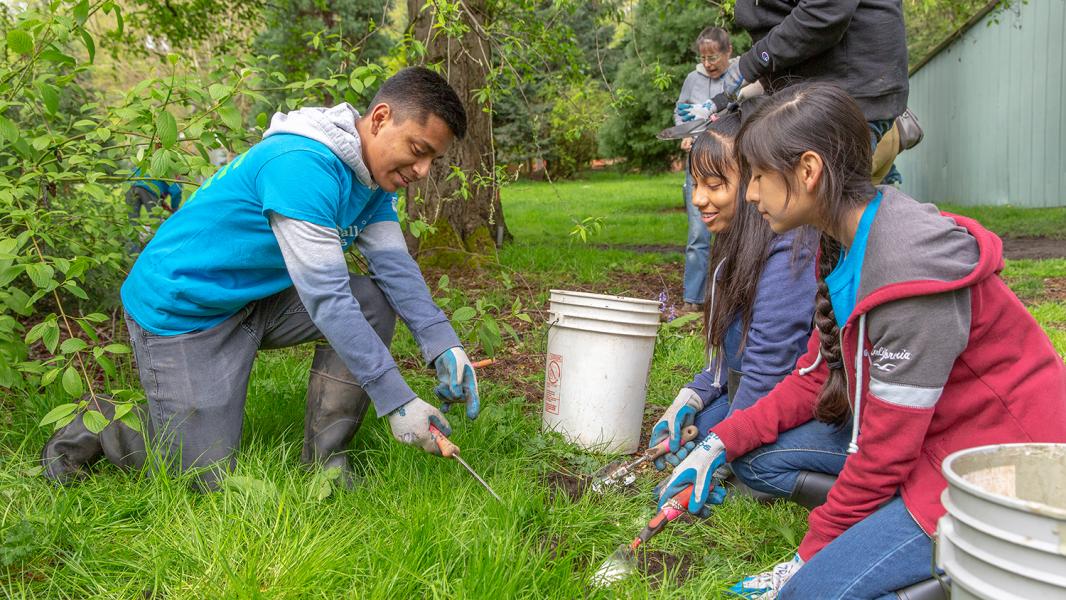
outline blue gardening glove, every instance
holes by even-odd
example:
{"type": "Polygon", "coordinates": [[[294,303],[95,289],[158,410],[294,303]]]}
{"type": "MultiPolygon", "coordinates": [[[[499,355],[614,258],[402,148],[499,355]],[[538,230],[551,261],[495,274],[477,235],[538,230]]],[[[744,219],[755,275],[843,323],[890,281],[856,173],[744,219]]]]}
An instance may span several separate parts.
{"type": "Polygon", "coordinates": [[[678,114],[684,123],[694,119],[705,120],[709,118],[715,111],[713,101],[707,101],[702,104],[696,105],[685,103],[678,104],[678,114]]]}
{"type": "Polygon", "coordinates": [[[446,436],[451,434],[450,425],[441,411],[417,397],[387,414],[388,420],[393,435],[396,440],[402,443],[419,447],[431,454],[440,455],[441,453],[429,430],[430,425],[434,426],[446,436]]]}
{"type": "Polygon", "coordinates": [[[733,596],[750,600],[772,600],[776,599],[780,591],[804,564],[803,560],[797,553],[791,561],[780,563],[771,570],[754,576],[748,577],[733,585],[728,591],[733,596]]]}
{"type": "Polygon", "coordinates": [[[652,429],[649,441],[649,448],[654,447],[665,439],[669,439],[669,445],[670,453],[653,461],[655,468],[662,471],[667,463],[676,466],[682,461],[695,446],[695,441],[681,445],[681,432],[686,426],[694,424],[696,414],[704,408],[702,400],[696,392],[689,388],[682,388],[673,402],[666,410],[652,429]]]}
{"type": "Polygon", "coordinates": [[[723,503],[726,491],[723,487],[715,484],[714,474],[726,461],[726,449],[717,435],[711,433],[691,451],[688,455],[674,470],[671,476],[661,490],[659,501],[659,509],[668,500],[688,486],[693,485],[693,491],[687,508],[691,513],[703,516],[709,515],[708,503],[713,505],[723,503]]]}
{"type": "Polygon", "coordinates": [[[436,394],[442,399],[441,412],[448,412],[450,404],[460,402],[466,404],[466,414],[469,419],[476,419],[479,413],[480,405],[476,375],[469,359],[462,347],[457,346],[448,349],[434,360],[439,385],[435,389],[436,394]]]}

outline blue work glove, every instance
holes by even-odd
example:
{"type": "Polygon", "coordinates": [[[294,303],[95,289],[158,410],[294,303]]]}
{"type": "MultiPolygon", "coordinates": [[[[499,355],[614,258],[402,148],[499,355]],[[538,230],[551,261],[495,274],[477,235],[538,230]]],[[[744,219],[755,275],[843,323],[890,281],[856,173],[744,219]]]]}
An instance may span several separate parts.
{"type": "Polygon", "coordinates": [[[659,499],[659,509],[667,501],[689,485],[693,485],[693,492],[690,498],[688,508],[689,512],[701,516],[706,516],[710,513],[707,504],[721,504],[725,498],[726,490],[720,485],[715,485],[714,474],[726,461],[726,449],[717,435],[711,433],[691,451],[688,455],[674,470],[671,476],[661,488],[659,499]]]}
{"type": "Polygon", "coordinates": [[[416,397],[386,415],[393,435],[396,440],[402,443],[419,447],[431,454],[440,455],[441,453],[429,429],[430,425],[435,426],[443,435],[447,436],[451,434],[450,425],[439,409],[416,397]]]}
{"type": "Polygon", "coordinates": [[[441,411],[447,413],[451,403],[466,403],[466,416],[472,420],[477,418],[480,408],[479,396],[475,371],[467,355],[462,347],[457,346],[448,349],[434,360],[439,385],[435,389],[436,394],[442,399],[441,411]]]}
{"type": "Polygon", "coordinates": [[[677,105],[678,114],[683,122],[687,122],[695,119],[706,120],[715,112],[713,101],[707,101],[702,104],[696,105],[685,103],[681,103],[677,105]]]}
{"type": "Polygon", "coordinates": [[[771,570],[745,579],[733,585],[728,591],[731,595],[748,600],[772,600],[776,599],[780,591],[804,564],[803,560],[797,553],[791,561],[780,563],[771,570]]]}
{"type": "Polygon", "coordinates": [[[681,440],[682,431],[686,426],[694,424],[696,414],[704,408],[702,400],[696,392],[689,388],[682,388],[675,399],[663,414],[653,427],[649,440],[649,448],[654,447],[665,439],[669,439],[669,445],[670,453],[652,461],[657,470],[663,470],[666,463],[676,466],[682,461],[695,446],[695,440],[682,445],[681,440]]]}

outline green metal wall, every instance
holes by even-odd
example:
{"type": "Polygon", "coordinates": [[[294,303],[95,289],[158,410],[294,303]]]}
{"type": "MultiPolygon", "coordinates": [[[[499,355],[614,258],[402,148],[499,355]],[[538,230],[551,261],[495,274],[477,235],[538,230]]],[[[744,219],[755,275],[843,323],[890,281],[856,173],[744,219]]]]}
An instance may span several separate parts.
{"type": "Polygon", "coordinates": [[[903,190],[919,200],[938,203],[1010,205],[1029,207],[1066,206],[1066,41],[1066,0],[1016,0],[1010,9],[987,16],[911,75],[909,105],[917,115],[926,134],[923,142],[896,159],[904,177],[903,190]]]}

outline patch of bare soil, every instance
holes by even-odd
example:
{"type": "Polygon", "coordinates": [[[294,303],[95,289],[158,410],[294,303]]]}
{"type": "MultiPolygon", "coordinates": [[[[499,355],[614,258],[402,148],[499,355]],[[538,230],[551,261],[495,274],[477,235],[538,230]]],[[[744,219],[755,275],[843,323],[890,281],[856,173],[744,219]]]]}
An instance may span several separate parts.
{"type": "Polygon", "coordinates": [[[1066,277],[1052,277],[1043,280],[1044,293],[1041,297],[1041,301],[1066,302],[1066,277]]]}
{"type": "Polygon", "coordinates": [[[684,205],[680,205],[678,206],[673,206],[661,208],[656,212],[660,213],[685,213],[688,211],[684,205]]]}
{"type": "Polygon", "coordinates": [[[685,246],[680,244],[675,245],[673,244],[597,244],[593,246],[600,249],[615,250],[621,250],[639,253],[661,254],[678,253],[683,253],[685,250],[685,246]]]}
{"type": "Polygon", "coordinates": [[[544,477],[546,483],[549,489],[549,497],[553,500],[561,495],[567,497],[570,501],[575,502],[581,499],[589,488],[591,484],[591,477],[571,475],[557,471],[549,471],[544,477]]]}
{"type": "Polygon", "coordinates": [[[1026,259],[1039,259],[1066,258],[1066,239],[1058,239],[1042,237],[1018,237],[1002,236],[1005,258],[1013,260],[1026,259]]]}
{"type": "Polygon", "coordinates": [[[688,555],[677,556],[665,552],[653,550],[646,550],[642,548],[637,550],[637,558],[639,569],[646,575],[652,578],[656,583],[661,585],[669,576],[674,582],[679,584],[687,580],[694,565],[694,559],[688,555]]]}

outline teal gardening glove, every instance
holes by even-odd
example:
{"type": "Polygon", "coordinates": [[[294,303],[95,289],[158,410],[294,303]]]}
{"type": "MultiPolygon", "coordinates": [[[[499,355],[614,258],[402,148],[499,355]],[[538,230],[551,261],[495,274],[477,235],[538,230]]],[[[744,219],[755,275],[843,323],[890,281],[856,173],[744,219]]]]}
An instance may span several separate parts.
{"type": "Polygon", "coordinates": [[[675,469],[665,485],[660,487],[659,508],[667,501],[690,485],[694,487],[687,508],[690,513],[706,517],[710,512],[708,504],[715,505],[720,504],[725,500],[726,490],[720,485],[716,485],[714,474],[726,461],[726,449],[717,435],[710,433],[688,455],[675,469]]]}
{"type": "Polygon", "coordinates": [[[695,448],[695,441],[681,445],[682,431],[686,426],[694,424],[696,414],[704,408],[702,400],[696,392],[688,388],[682,388],[675,399],[663,414],[653,427],[649,441],[649,448],[654,447],[665,439],[669,439],[669,445],[670,453],[652,461],[657,470],[663,470],[666,463],[676,466],[695,448]]]}
{"type": "Polygon", "coordinates": [[[466,403],[466,416],[472,420],[477,418],[480,410],[480,403],[476,375],[469,359],[462,347],[457,346],[448,349],[437,357],[434,361],[439,384],[435,389],[436,394],[442,399],[441,411],[447,413],[452,403],[466,403]]]}

